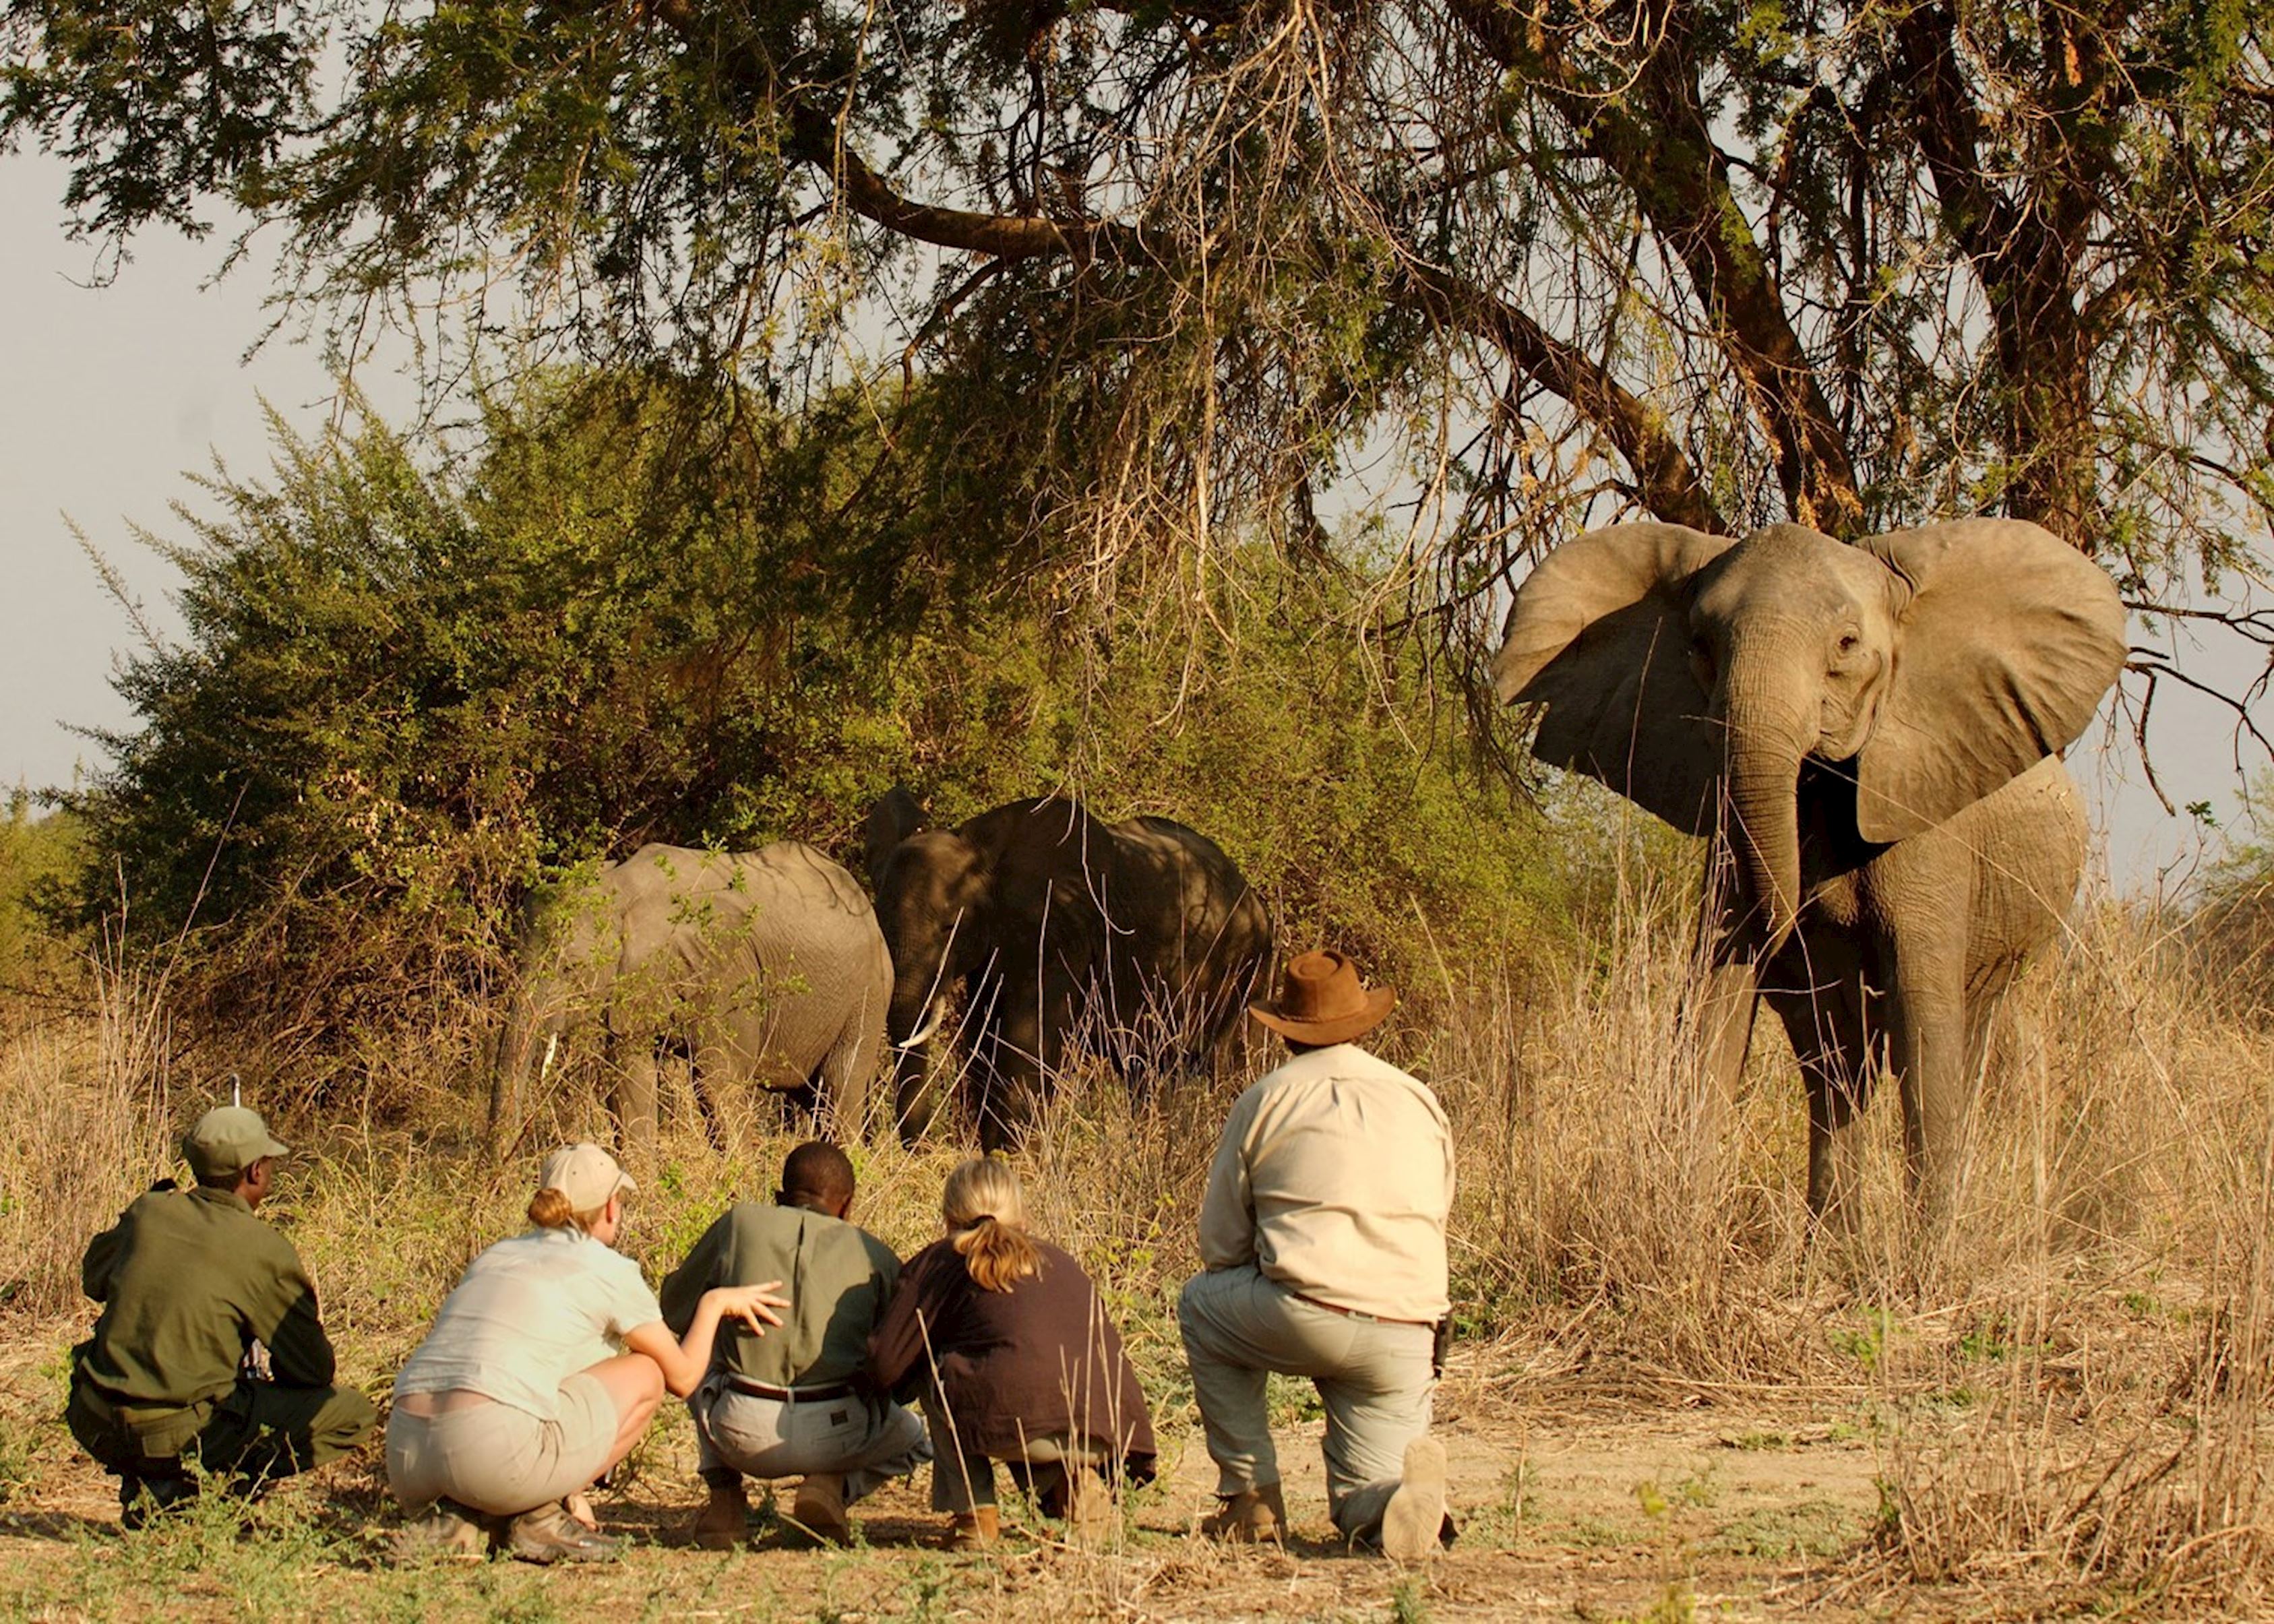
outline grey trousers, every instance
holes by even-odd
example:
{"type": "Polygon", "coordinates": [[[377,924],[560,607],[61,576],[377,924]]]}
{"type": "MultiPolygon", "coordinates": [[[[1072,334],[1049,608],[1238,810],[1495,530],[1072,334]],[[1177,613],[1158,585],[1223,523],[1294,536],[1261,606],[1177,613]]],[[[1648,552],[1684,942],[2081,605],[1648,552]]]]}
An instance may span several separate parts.
{"type": "Polygon", "coordinates": [[[727,1385],[724,1373],[714,1371],[688,1401],[698,1438],[698,1465],[705,1477],[727,1470],[766,1480],[830,1472],[844,1476],[844,1500],[855,1502],[892,1477],[909,1474],[933,1453],[922,1423],[911,1411],[882,1397],[851,1395],[821,1401],[775,1400],[738,1391],[727,1385]]]}
{"type": "Polygon", "coordinates": [[[1219,1471],[1217,1493],[1225,1496],[1279,1483],[1281,1475],[1268,1424],[1265,1380],[1270,1372],[1311,1378],[1327,1411],[1323,1450],[1330,1513],[1345,1538],[1368,1538],[1379,1531],[1385,1507],[1397,1485],[1405,1445],[1428,1431],[1434,1385],[1431,1327],[1346,1317],[1295,1297],[1251,1266],[1202,1273],[1187,1281],[1179,1297],[1178,1319],[1209,1453],[1219,1471]]]}

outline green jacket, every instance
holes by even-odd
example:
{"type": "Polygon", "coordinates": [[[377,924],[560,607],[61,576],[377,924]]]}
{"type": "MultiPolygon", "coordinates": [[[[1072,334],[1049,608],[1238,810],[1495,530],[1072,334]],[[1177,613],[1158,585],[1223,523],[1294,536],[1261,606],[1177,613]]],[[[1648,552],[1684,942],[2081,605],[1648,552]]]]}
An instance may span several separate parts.
{"type": "Polygon", "coordinates": [[[92,1338],[81,1350],[77,1376],[114,1403],[143,1410],[190,1407],[227,1393],[236,1382],[242,1356],[255,1339],[267,1346],[273,1379],[284,1386],[318,1387],[332,1383],[335,1357],[319,1320],[315,1291],[293,1246],[233,1192],[154,1190],[133,1201],[114,1228],[94,1237],[85,1255],[81,1275],[87,1295],[105,1305],[92,1338]]]}
{"type": "Polygon", "coordinates": [[[666,1322],[675,1334],[684,1335],[703,1293],[711,1288],[780,1281],[791,1302],[781,1326],[757,1337],[732,1320],[721,1330],[713,1363],[752,1380],[779,1387],[817,1387],[848,1380],[863,1368],[868,1338],[898,1278],[900,1261],[889,1246],[847,1222],[807,1209],[745,1202],[736,1204],[712,1225],[664,1284],[659,1298],[666,1322]]]}

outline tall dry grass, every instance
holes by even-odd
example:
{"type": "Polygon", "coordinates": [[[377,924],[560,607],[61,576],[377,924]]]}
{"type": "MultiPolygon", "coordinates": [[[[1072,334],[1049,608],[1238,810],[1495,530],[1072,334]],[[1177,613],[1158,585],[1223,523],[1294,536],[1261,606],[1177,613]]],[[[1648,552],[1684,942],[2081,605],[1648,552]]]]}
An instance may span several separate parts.
{"type": "MultiPolygon", "coordinates": [[[[1964,1196],[1947,1243],[1925,1267],[1909,1242],[1892,1090],[1872,1101],[1860,1249],[1812,1244],[1803,1218],[1802,1094],[1773,1023],[1764,1021],[1736,1109],[1710,1110],[1676,1035],[1691,943],[1686,892],[1644,875],[1605,889],[1585,962],[1518,980],[1490,966],[1444,965],[1429,1004],[1452,1012],[1427,1028],[1393,1029],[1382,1047],[1435,1084],[1456,1128],[1460,1177],[1452,1243],[1459,1309],[1490,1380],[1520,1399],[1804,1392],[1854,1397],[1886,1417],[1888,1509],[1866,1571],[1875,1583],[2027,1581],[2243,1610],[2274,1593],[2261,1415],[2269,1383],[2269,1221],[2274,1211],[2274,1035],[2240,1017],[2174,924],[2105,902],[2083,908],[2063,945],[2022,977],[1977,1110],[1964,1196]]],[[[475,1250],[516,1226],[531,1159],[495,1165],[479,1151],[478,1034],[362,1056],[367,1092],[345,1106],[256,1099],[305,1149],[275,1210],[312,1264],[351,1377],[381,1387],[475,1250]]],[[[172,1139],[215,1088],[208,1064],[186,1085],[169,1053],[162,999],[127,974],[109,974],[87,1017],[20,1031],[0,1054],[0,1275],[10,1293],[6,1323],[53,1338],[57,1317],[83,1324],[75,1267],[86,1237],[173,1162],[172,1139]]],[[[1216,1128],[1232,1090],[1270,1062],[1264,1055],[1214,1089],[1188,1079],[1136,1101],[1096,1066],[1077,1070],[1020,1155],[1039,1226],[1084,1259],[1106,1290],[1154,1397],[1173,1427],[1188,1399],[1170,1305],[1194,1260],[1193,1221],[1216,1128]]],[[[659,1168],[636,1203],[628,1245],[656,1273],[669,1267],[727,1199],[767,1195],[795,1124],[755,1121],[714,1152],[681,1084],[659,1168]]],[[[885,1144],[862,1151],[858,1218],[905,1252],[937,1234],[940,1181],[963,1150],[945,1138],[910,1152],[885,1144]]],[[[539,1138],[603,1132],[600,1092],[587,1081],[548,1098],[539,1138]]]]}

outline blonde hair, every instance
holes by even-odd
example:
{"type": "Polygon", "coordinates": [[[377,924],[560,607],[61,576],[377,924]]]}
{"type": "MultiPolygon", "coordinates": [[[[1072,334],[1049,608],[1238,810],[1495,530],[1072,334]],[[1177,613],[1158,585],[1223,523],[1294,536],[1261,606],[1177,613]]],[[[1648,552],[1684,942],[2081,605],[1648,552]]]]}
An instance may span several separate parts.
{"type": "Polygon", "coordinates": [[[525,1214],[531,1223],[542,1229],[555,1229],[574,1226],[588,1233],[606,1210],[606,1203],[587,1212],[576,1212],[569,1207],[568,1195],[561,1190],[548,1186],[538,1190],[529,1203],[525,1214]]]}
{"type": "Polygon", "coordinates": [[[1019,1280],[1040,1274],[1041,1255],[1027,1234],[1022,1193],[1015,1173],[1007,1162],[991,1156],[965,1161],[948,1176],[942,1195],[942,1216],[953,1248],[961,1256],[975,1283],[986,1291],[1007,1291],[1019,1280]]]}

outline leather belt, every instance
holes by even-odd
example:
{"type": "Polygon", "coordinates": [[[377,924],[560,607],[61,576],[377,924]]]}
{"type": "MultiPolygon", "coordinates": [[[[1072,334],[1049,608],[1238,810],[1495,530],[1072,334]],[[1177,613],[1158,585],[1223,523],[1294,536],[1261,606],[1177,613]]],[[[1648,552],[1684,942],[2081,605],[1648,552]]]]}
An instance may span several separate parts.
{"type": "Polygon", "coordinates": [[[1341,1316],[1372,1323],[1419,1327],[1422,1328],[1434,1329],[1437,1321],[1419,1321],[1381,1316],[1324,1301],[1282,1284],[1281,1289],[1288,1294],[1312,1305],[1341,1316]]]}
{"type": "Polygon", "coordinates": [[[725,1379],[726,1387],[736,1393],[781,1402],[821,1402],[852,1395],[855,1390],[855,1384],[849,1380],[820,1386],[782,1387],[759,1382],[729,1372],[725,1379]]]}

